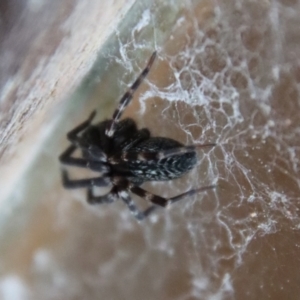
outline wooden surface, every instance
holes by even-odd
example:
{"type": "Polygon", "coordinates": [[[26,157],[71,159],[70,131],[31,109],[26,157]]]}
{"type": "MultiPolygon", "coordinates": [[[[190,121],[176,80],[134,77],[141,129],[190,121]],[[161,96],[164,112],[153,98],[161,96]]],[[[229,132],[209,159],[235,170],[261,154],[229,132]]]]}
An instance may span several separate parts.
{"type": "Polygon", "coordinates": [[[1,165],[9,161],[7,154],[15,153],[15,147],[22,138],[24,133],[29,134],[27,130],[33,130],[41,125],[45,111],[49,109],[67,96],[74,88],[91,67],[101,46],[115,27],[120,19],[131,6],[134,1],[119,0],[114,2],[101,0],[87,1],[74,1],[70,0],[56,1],[26,1],[15,0],[1,2],[0,7],[1,12],[0,49],[0,98],[0,149],[1,165]]]}

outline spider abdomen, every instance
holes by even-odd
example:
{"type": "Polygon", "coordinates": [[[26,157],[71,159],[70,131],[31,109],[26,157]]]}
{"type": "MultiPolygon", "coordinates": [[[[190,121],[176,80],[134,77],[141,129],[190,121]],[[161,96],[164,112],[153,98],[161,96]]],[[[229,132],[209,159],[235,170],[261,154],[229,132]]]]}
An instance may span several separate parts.
{"type": "MultiPolygon", "coordinates": [[[[145,181],[161,181],[174,179],[180,177],[185,173],[190,170],[196,165],[197,161],[196,152],[191,152],[189,153],[179,154],[158,160],[142,161],[138,160],[132,161],[127,162],[128,169],[132,172],[134,178],[145,181]]],[[[182,144],[172,139],[159,137],[154,137],[146,140],[137,145],[130,150],[130,152],[156,152],[164,150],[172,149],[178,147],[182,147],[182,144]]]]}

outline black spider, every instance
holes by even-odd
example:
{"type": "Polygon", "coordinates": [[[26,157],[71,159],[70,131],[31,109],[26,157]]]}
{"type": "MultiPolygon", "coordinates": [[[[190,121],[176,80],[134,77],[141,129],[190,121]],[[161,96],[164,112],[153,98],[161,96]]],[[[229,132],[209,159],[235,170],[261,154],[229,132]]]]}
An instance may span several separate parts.
{"type": "Polygon", "coordinates": [[[121,98],[118,106],[110,120],[106,120],[94,125],[90,125],[96,113],[92,112],[88,119],[68,133],[67,137],[71,144],[59,157],[62,164],[86,168],[99,172],[101,176],[92,178],[76,180],[70,180],[66,171],[62,170],[62,178],[64,187],[69,189],[78,188],[88,188],[87,201],[92,204],[97,203],[111,203],[117,198],[121,198],[138,220],[145,219],[157,206],[165,207],[189,195],[214,188],[215,185],[194,189],[172,198],[164,198],[146,191],[138,186],[147,181],[158,181],[169,180],[180,177],[185,173],[195,167],[197,160],[195,149],[199,147],[211,147],[216,144],[192,145],[186,146],[170,138],[156,137],[151,137],[149,130],[145,128],[139,130],[134,120],[127,118],[120,122],[120,118],[124,110],[130,102],[134,93],[148,73],[156,57],[156,52],[154,52],[145,68],[137,79],[121,98]],[[143,212],[139,211],[130,196],[129,191],[153,203],[150,207],[143,212]],[[93,191],[93,186],[100,187],[111,186],[110,192],[101,196],[94,196],[93,191]],[[82,153],[82,158],[71,157],[76,149],[80,149],[82,153]]]}

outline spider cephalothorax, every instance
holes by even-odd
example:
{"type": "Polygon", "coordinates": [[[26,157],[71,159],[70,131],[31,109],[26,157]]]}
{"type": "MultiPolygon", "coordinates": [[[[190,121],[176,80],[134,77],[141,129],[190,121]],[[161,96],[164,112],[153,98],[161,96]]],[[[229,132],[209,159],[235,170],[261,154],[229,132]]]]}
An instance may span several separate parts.
{"type": "Polygon", "coordinates": [[[120,121],[122,113],[131,100],[134,92],[147,75],[156,57],[156,52],[154,52],[145,68],[137,79],[122,97],[116,110],[110,120],[106,120],[94,125],[90,124],[95,115],[95,110],[89,118],[68,133],[67,137],[71,144],[59,157],[62,164],[87,168],[100,173],[99,177],[76,180],[70,180],[67,171],[63,171],[62,175],[64,187],[69,189],[78,188],[88,188],[87,201],[92,204],[109,203],[118,198],[122,199],[137,219],[142,220],[152,212],[155,208],[160,206],[164,207],[185,197],[215,187],[214,185],[191,190],[175,197],[167,199],[151,193],[141,188],[141,184],[147,181],[159,181],[176,179],[197,165],[196,148],[211,147],[216,144],[193,145],[186,146],[170,138],[152,137],[148,128],[138,129],[134,120],[127,118],[120,121]],[[130,192],[144,198],[152,204],[148,209],[143,212],[139,211],[130,196],[130,192]],[[111,187],[109,193],[99,196],[94,195],[92,187],[105,187],[111,187]],[[80,149],[82,153],[82,158],[72,157],[76,149],[80,149]]]}

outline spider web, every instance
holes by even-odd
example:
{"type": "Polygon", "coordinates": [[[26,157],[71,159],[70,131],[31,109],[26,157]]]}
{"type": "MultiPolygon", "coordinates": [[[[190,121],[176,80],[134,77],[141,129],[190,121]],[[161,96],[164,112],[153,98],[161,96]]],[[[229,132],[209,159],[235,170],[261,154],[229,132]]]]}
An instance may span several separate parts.
{"type": "MultiPolygon", "coordinates": [[[[170,182],[147,184],[145,188],[160,195],[172,196],[194,187],[217,184],[217,189],[177,203],[169,210],[161,210],[143,224],[138,224],[121,203],[97,209],[88,206],[70,210],[69,198],[60,205],[58,213],[62,216],[56,225],[64,228],[66,239],[50,251],[47,247],[36,250],[31,267],[33,292],[29,299],[123,299],[296,299],[300,291],[299,285],[300,173],[300,157],[299,94],[300,68],[299,1],[244,1],[219,2],[205,1],[185,2],[181,7],[168,38],[161,28],[164,16],[155,17],[156,8],[143,8],[129,38],[123,37],[121,31],[116,33],[119,55],[105,54],[110,64],[118,65],[126,70],[120,81],[123,91],[143,68],[146,55],[138,56],[140,52],[150,54],[155,47],[158,51],[158,58],[144,86],[139,90],[124,115],[134,117],[139,125],[149,127],[153,135],[172,137],[186,144],[216,142],[214,149],[198,151],[199,165],[181,179],[170,182]],[[146,42],[148,37],[152,35],[152,42],[146,42]]],[[[11,284],[19,285],[18,279],[13,277],[1,282],[2,290],[11,284]]],[[[85,194],[75,194],[83,203],[85,194]]]]}
{"type": "MultiPolygon", "coordinates": [[[[186,298],[209,299],[230,297],[257,299],[266,294],[271,298],[290,295],[290,299],[295,299],[294,291],[288,291],[300,274],[296,269],[288,271],[284,268],[274,269],[274,264],[294,264],[288,259],[289,255],[297,256],[299,243],[293,239],[299,235],[299,189],[300,185],[299,168],[299,120],[296,113],[299,109],[299,36],[296,29],[299,25],[295,18],[300,7],[298,2],[261,2],[251,1],[233,2],[211,7],[213,18],[208,17],[205,21],[205,2],[198,9],[199,15],[195,14],[195,6],[177,21],[174,31],[176,41],[168,41],[161,55],[168,63],[170,82],[161,88],[155,80],[150,84],[151,88],[140,97],[143,104],[156,97],[169,101],[170,105],[162,110],[163,121],[176,123],[174,138],[180,130],[186,134],[186,142],[201,143],[216,141],[217,147],[205,154],[201,153],[198,171],[190,173],[186,181],[191,185],[207,185],[211,182],[219,184],[214,194],[201,195],[194,201],[185,202],[184,215],[169,218],[165,250],[175,252],[176,246],[168,244],[178,233],[178,226],[183,226],[186,255],[176,259],[185,261],[192,287],[186,298]],[[287,284],[280,281],[280,273],[287,277],[287,284]],[[175,43],[181,43],[180,50],[174,54],[175,43]],[[255,275],[250,284],[247,278],[255,275]],[[254,274],[248,271],[250,264],[254,274]],[[274,277],[271,283],[268,276],[274,277]]],[[[180,192],[172,182],[172,191],[180,192]]]]}
{"type": "MultiPolygon", "coordinates": [[[[195,186],[204,186],[214,183],[218,184],[217,190],[188,200],[164,215],[165,219],[155,222],[142,228],[146,246],[140,251],[124,251],[130,257],[135,256],[133,264],[124,268],[121,277],[132,276],[132,282],[137,280],[136,284],[125,285],[128,298],[139,292],[139,274],[148,274],[148,283],[152,289],[165,292],[171,299],[213,299],[240,298],[258,299],[261,293],[272,297],[281,292],[275,287],[280,273],[287,274],[288,283],[300,277],[298,270],[274,270],[273,264],[291,264],[288,257],[299,252],[299,243],[292,240],[299,235],[299,196],[300,180],[299,176],[300,138],[299,123],[296,112],[299,108],[299,36],[296,29],[300,24],[296,16],[300,7],[298,2],[288,3],[281,2],[251,1],[233,2],[213,6],[209,2],[189,6],[178,18],[173,28],[170,39],[159,50],[159,61],[166,65],[163,72],[153,70],[148,81],[149,87],[138,96],[140,103],[140,113],[135,115],[141,125],[150,126],[152,133],[183,140],[186,144],[216,142],[218,146],[209,151],[200,151],[198,168],[181,181],[152,185],[152,191],[166,195],[176,194],[195,186]],[[162,267],[158,261],[165,256],[167,263],[162,267]],[[176,293],[171,291],[177,283],[180,287],[176,293]],[[207,8],[213,16],[205,15],[207,8]],[[253,274],[247,270],[251,264],[253,274]],[[170,275],[177,269],[178,275],[170,275]],[[271,283],[268,276],[274,277],[271,283]]],[[[143,48],[135,34],[148,19],[150,25],[152,20],[145,11],[139,23],[134,28],[130,42],[119,41],[123,64],[131,66],[130,51],[143,48]]],[[[121,261],[114,258],[107,264],[109,270],[121,270],[117,266],[121,261]]],[[[289,295],[290,284],[279,282],[283,295],[289,295]]],[[[111,273],[110,282],[115,280],[115,272],[111,273]]]]}

